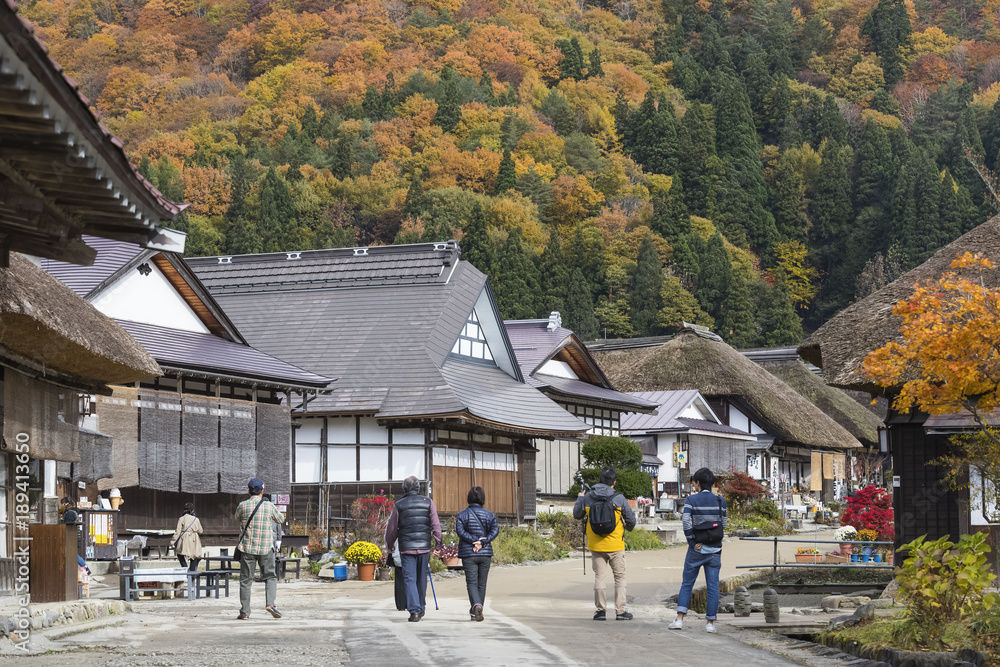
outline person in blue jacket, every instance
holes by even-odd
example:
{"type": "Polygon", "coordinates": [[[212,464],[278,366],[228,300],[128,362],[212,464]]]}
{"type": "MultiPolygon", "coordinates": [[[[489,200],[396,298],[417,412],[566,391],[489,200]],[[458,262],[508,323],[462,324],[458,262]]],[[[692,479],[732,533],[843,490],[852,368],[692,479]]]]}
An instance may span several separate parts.
{"type": "Polygon", "coordinates": [[[477,485],[470,490],[467,497],[468,507],[459,513],[456,523],[456,531],[460,539],[458,556],[462,559],[470,602],[470,619],[477,621],[484,621],[483,611],[487,582],[493,551],[491,544],[498,536],[499,530],[495,514],[483,508],[485,501],[485,491],[477,485]]]}

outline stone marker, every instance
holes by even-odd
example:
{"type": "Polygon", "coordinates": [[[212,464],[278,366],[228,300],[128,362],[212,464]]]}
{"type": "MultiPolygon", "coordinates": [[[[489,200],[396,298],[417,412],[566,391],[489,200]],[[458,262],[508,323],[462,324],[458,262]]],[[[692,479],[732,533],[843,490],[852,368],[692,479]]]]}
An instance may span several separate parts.
{"type": "Polygon", "coordinates": [[[735,589],[734,596],[734,615],[737,617],[748,617],[751,613],[750,594],[746,587],[740,586],[735,589]]]}
{"type": "Polygon", "coordinates": [[[773,589],[766,589],[763,594],[765,621],[768,623],[780,623],[780,610],[778,596],[777,592],[773,589]]]}

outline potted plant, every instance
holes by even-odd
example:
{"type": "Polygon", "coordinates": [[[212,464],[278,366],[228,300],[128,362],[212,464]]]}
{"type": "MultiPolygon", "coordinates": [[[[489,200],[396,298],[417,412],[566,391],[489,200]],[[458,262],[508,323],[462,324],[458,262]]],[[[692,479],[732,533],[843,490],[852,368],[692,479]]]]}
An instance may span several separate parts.
{"type": "Polygon", "coordinates": [[[813,548],[800,547],[796,551],[795,558],[798,563],[821,563],[823,559],[823,555],[819,549],[813,548]]]}
{"type": "Polygon", "coordinates": [[[448,567],[457,567],[461,565],[461,561],[458,556],[458,545],[453,543],[449,544],[445,544],[439,549],[435,553],[444,563],[448,567]]]}
{"type": "Polygon", "coordinates": [[[359,541],[352,544],[344,554],[344,559],[358,567],[358,572],[359,580],[364,581],[374,581],[375,567],[377,562],[382,557],[382,553],[378,546],[370,542],[359,541]]]}
{"type": "Polygon", "coordinates": [[[852,526],[846,525],[839,528],[835,531],[834,537],[840,544],[840,554],[849,555],[853,552],[853,545],[851,543],[857,539],[857,530],[852,526]]]}
{"type": "Polygon", "coordinates": [[[378,581],[391,581],[392,567],[388,562],[388,555],[383,553],[383,555],[377,560],[378,576],[378,581]]]}
{"type": "Polygon", "coordinates": [[[872,529],[863,529],[858,532],[857,540],[866,543],[862,546],[861,559],[862,562],[868,562],[875,559],[871,558],[876,547],[871,543],[878,539],[878,533],[872,529]]]}
{"type": "Polygon", "coordinates": [[[308,544],[305,550],[310,561],[314,562],[319,561],[324,554],[328,551],[327,547],[318,541],[317,543],[308,544]]]}
{"type": "Polygon", "coordinates": [[[851,545],[851,562],[859,562],[860,559],[861,549],[860,545],[851,545]]]}

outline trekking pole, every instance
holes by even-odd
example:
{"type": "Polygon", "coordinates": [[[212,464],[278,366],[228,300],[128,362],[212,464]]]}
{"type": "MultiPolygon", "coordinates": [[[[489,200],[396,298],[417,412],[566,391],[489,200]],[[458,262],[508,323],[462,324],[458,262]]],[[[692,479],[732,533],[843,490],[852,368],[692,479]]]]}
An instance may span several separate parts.
{"type": "Polygon", "coordinates": [[[435,604],[435,609],[439,610],[438,604],[434,587],[432,575],[429,561],[427,570],[430,583],[435,604]]]}
{"type": "MultiPolygon", "coordinates": [[[[582,550],[583,572],[584,576],[586,576],[586,555],[587,533],[586,528],[587,520],[586,515],[581,523],[582,531],[582,550]]],[[[585,493],[590,490],[588,485],[583,481],[582,473],[578,470],[576,475],[576,479],[580,486],[581,490],[585,493]]]]}

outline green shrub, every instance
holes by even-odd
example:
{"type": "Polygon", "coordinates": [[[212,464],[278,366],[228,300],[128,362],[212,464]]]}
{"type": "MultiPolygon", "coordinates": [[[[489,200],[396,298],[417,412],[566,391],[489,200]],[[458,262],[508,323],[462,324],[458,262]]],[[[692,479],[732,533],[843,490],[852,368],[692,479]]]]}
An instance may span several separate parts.
{"type": "Polygon", "coordinates": [[[557,547],[566,552],[577,550],[582,548],[584,536],[584,531],[583,522],[573,519],[571,515],[566,514],[561,517],[557,525],[554,526],[554,530],[550,539],[557,547]]]}
{"type": "Polygon", "coordinates": [[[619,469],[642,465],[642,453],[638,443],[627,438],[607,436],[598,436],[588,440],[582,445],[581,452],[585,460],[587,467],[599,469],[605,466],[610,466],[619,469]]]}
{"type": "Polygon", "coordinates": [[[636,529],[632,531],[624,531],[625,551],[638,551],[664,549],[666,547],[656,535],[649,531],[640,529],[636,529]]]}
{"type": "MultiPolygon", "coordinates": [[[[623,494],[626,498],[633,499],[640,496],[652,497],[652,479],[648,474],[636,468],[617,469],[617,482],[614,489],[623,494]]],[[[579,471],[588,485],[593,486],[599,482],[600,468],[584,468],[579,471]]],[[[568,491],[569,495],[576,496],[580,490],[579,484],[574,483],[568,491]]]]}
{"type": "Polygon", "coordinates": [[[308,569],[310,573],[314,575],[318,575],[322,568],[322,564],[317,561],[308,561],[308,569]]]}
{"type": "Polygon", "coordinates": [[[537,516],[539,523],[548,528],[554,528],[559,524],[561,520],[569,516],[566,512],[558,511],[553,512],[539,512],[537,516]]]}
{"type": "Polygon", "coordinates": [[[782,521],[782,516],[781,511],[773,501],[763,498],[759,498],[752,501],[748,509],[748,515],[752,517],[754,516],[766,519],[770,521],[782,521]]]}
{"type": "Polygon", "coordinates": [[[767,537],[787,535],[793,532],[788,526],[787,522],[783,520],[773,521],[760,517],[743,517],[730,515],[726,529],[726,533],[741,529],[752,529],[759,530],[762,536],[767,537]]]}
{"type": "Polygon", "coordinates": [[[907,614],[910,624],[900,629],[902,633],[914,633],[916,640],[929,649],[942,647],[941,628],[952,622],[978,617],[995,606],[999,599],[995,593],[984,594],[985,590],[996,577],[991,571],[987,556],[991,549],[986,543],[986,535],[982,533],[962,535],[957,544],[949,541],[949,535],[930,542],[923,536],[900,548],[909,555],[897,572],[900,598],[908,603],[907,614]]]}
{"type": "Polygon", "coordinates": [[[436,556],[432,555],[429,562],[431,572],[436,573],[443,572],[448,570],[447,566],[444,564],[443,560],[436,556]]]}
{"type": "Polygon", "coordinates": [[[505,528],[500,531],[498,538],[492,543],[494,552],[493,563],[498,564],[517,564],[529,561],[540,561],[555,560],[564,557],[565,553],[551,542],[543,538],[534,531],[523,528],[505,528]]]}

